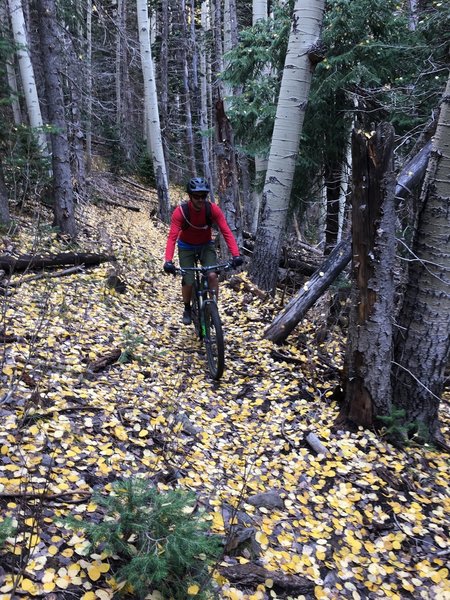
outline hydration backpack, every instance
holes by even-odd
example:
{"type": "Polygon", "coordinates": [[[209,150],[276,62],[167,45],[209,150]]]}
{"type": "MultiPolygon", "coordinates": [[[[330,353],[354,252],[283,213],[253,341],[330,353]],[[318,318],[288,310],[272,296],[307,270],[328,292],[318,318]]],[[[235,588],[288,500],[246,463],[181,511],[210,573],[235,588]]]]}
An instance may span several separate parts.
{"type": "Polygon", "coordinates": [[[190,219],[188,202],[183,202],[180,206],[184,219],[182,226],[182,230],[185,230],[192,226],[195,229],[202,229],[200,230],[206,229],[213,226],[211,211],[211,203],[207,200],[205,204],[206,218],[206,222],[204,226],[195,226],[191,224],[190,219]]]}

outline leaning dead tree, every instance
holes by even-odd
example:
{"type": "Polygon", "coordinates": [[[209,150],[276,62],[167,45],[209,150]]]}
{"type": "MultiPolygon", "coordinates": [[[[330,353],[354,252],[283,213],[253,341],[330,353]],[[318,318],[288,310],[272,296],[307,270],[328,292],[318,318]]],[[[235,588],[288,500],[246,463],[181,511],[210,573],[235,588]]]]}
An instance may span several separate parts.
{"type": "MultiPolygon", "coordinates": [[[[303,287],[277,316],[265,332],[265,337],[276,343],[282,343],[304,317],[306,313],[323,294],[331,284],[345,268],[350,261],[352,253],[351,246],[351,240],[349,237],[337,245],[324,262],[317,270],[303,287]]],[[[431,141],[414,157],[405,165],[398,177],[395,192],[395,199],[397,203],[405,199],[420,182],[425,172],[431,150],[431,141]]]]}
{"type": "Polygon", "coordinates": [[[393,330],[392,319],[394,304],[395,225],[396,221],[394,196],[395,182],[393,159],[394,130],[391,124],[382,123],[368,141],[363,133],[353,132],[352,149],[353,180],[352,201],[352,296],[345,371],[345,400],[341,415],[345,419],[366,427],[372,426],[376,416],[388,414],[391,408],[391,389],[390,368],[393,344],[393,330]]]}

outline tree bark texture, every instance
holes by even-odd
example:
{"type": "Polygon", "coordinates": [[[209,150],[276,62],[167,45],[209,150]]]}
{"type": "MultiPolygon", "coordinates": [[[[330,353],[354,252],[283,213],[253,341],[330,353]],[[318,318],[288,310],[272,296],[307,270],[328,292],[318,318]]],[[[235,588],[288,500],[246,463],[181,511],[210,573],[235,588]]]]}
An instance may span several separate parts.
{"type": "Polygon", "coordinates": [[[29,44],[27,39],[22,2],[21,0],[9,0],[9,7],[14,40],[17,45],[16,53],[18,58],[20,73],[30,126],[34,129],[40,150],[44,156],[48,156],[47,142],[45,134],[43,130],[43,122],[36,85],[34,71],[29,51],[29,44]]]}
{"type": "Polygon", "coordinates": [[[2,159],[0,155],[0,224],[9,224],[10,220],[9,204],[8,197],[8,192],[5,184],[4,177],[2,159]]]}
{"type": "Polygon", "coordinates": [[[339,232],[339,208],[341,184],[343,161],[334,162],[325,166],[326,204],[327,208],[325,234],[325,247],[324,252],[326,256],[336,246],[339,232]]]}
{"type": "Polygon", "coordinates": [[[61,254],[43,256],[34,254],[24,254],[16,257],[9,255],[0,255],[0,268],[10,274],[25,271],[72,265],[77,266],[83,265],[86,266],[96,266],[102,263],[116,260],[114,256],[101,254],[83,253],[59,253],[61,254]]]}
{"type": "Polygon", "coordinates": [[[145,114],[146,129],[148,137],[147,142],[148,152],[152,159],[155,176],[157,183],[160,219],[167,224],[170,220],[170,206],[168,196],[168,187],[165,160],[162,142],[154,67],[150,42],[150,30],[147,0],[137,0],[137,11],[142,70],[144,86],[145,114]]]}
{"type": "Polygon", "coordinates": [[[445,91],[435,136],[432,141],[432,150],[424,184],[416,238],[413,245],[407,288],[402,309],[399,316],[395,347],[395,361],[393,371],[394,402],[405,410],[408,423],[416,422],[418,426],[424,426],[432,437],[438,434],[438,419],[439,399],[443,389],[445,368],[449,357],[450,347],[450,147],[450,78],[445,91]]]}
{"type": "Polygon", "coordinates": [[[196,175],[196,166],[193,128],[191,96],[189,78],[188,52],[192,41],[189,37],[187,24],[186,22],[187,16],[185,0],[178,0],[179,9],[178,9],[180,33],[182,76],[184,114],[185,122],[185,149],[186,165],[191,177],[196,175]]]}
{"type": "Polygon", "coordinates": [[[231,125],[225,113],[223,100],[218,98],[216,105],[216,147],[215,152],[217,164],[217,191],[220,206],[239,246],[242,245],[242,238],[241,217],[240,213],[236,156],[234,146],[231,125]]]}
{"type": "MultiPolygon", "coordinates": [[[[317,300],[344,269],[352,257],[351,239],[343,239],[333,250],[321,266],[304,286],[300,292],[296,294],[281,313],[275,319],[266,331],[266,337],[276,343],[280,343],[284,341],[317,300]]],[[[395,198],[397,202],[406,198],[423,177],[431,151],[431,144],[427,144],[402,170],[398,177],[395,193],[395,198]]]]}
{"type": "Polygon", "coordinates": [[[352,197],[352,263],[353,283],[346,363],[345,398],[344,414],[350,421],[366,427],[372,426],[375,416],[389,414],[391,406],[390,364],[392,359],[393,337],[392,323],[394,303],[394,288],[393,271],[395,260],[395,183],[393,159],[394,130],[390,124],[385,123],[380,125],[369,140],[361,133],[353,132],[352,141],[353,186],[352,197]]]}
{"type": "Polygon", "coordinates": [[[265,333],[266,338],[276,343],[280,343],[284,341],[293,330],[309,309],[324,292],[342,271],[351,259],[352,254],[351,249],[351,244],[349,240],[344,240],[334,248],[320,267],[303,286],[301,292],[296,295],[278,316],[274,320],[265,333]]]}
{"type": "Polygon", "coordinates": [[[52,130],[50,134],[52,153],[54,208],[55,223],[62,233],[74,238],[76,234],[76,227],[74,211],[72,179],[70,164],[70,154],[67,133],[67,127],[61,78],[62,67],[60,57],[61,52],[55,5],[54,0],[37,0],[42,59],[44,70],[48,117],[52,130]]]}
{"type": "Polygon", "coordinates": [[[207,131],[209,126],[208,111],[208,88],[210,88],[210,79],[208,76],[210,60],[207,56],[207,51],[206,36],[210,29],[209,18],[208,3],[204,0],[201,5],[201,35],[199,41],[199,57],[200,67],[199,71],[200,87],[200,129],[202,133],[201,137],[201,141],[203,165],[203,171],[205,176],[210,183],[211,188],[213,182],[211,170],[211,150],[209,137],[203,134],[207,131]]]}
{"type": "Polygon", "coordinates": [[[324,8],[324,0],[296,0],[293,12],[291,29],[279,96],[264,188],[259,216],[254,255],[250,267],[250,277],[262,289],[274,292],[277,281],[277,267],[284,235],[296,161],[310,86],[314,67],[308,58],[308,52],[318,40],[322,23],[324,8]]]}

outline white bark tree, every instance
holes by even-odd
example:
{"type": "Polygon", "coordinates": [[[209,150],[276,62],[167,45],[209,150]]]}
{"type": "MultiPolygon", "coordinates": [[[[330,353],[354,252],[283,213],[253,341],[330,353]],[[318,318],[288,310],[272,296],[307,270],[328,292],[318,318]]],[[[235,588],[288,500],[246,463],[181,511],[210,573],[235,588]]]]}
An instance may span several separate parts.
{"type": "Polygon", "coordinates": [[[30,126],[35,130],[35,134],[40,151],[44,156],[48,156],[47,140],[43,128],[43,122],[36,85],[34,71],[28,47],[29,46],[27,37],[24,14],[21,0],[8,0],[11,21],[14,40],[18,46],[17,53],[22,84],[30,126]]]}
{"type": "Polygon", "coordinates": [[[252,23],[255,24],[259,20],[263,20],[267,19],[268,13],[268,4],[267,0],[253,0],[252,9],[252,23]]]}
{"type": "Polygon", "coordinates": [[[250,273],[254,282],[262,289],[274,291],[277,281],[278,266],[284,233],[300,139],[314,65],[307,56],[319,39],[323,17],[325,0],[295,0],[291,29],[278,103],[260,212],[254,252],[250,267],[250,273]]]}
{"type": "Polygon", "coordinates": [[[85,127],[86,145],[86,170],[88,174],[91,170],[92,166],[92,117],[91,119],[93,102],[92,93],[93,86],[92,63],[92,0],[87,0],[86,7],[86,114],[87,114],[85,127]]]}
{"type": "MultiPolygon", "coordinates": [[[[267,156],[260,154],[255,156],[255,177],[254,188],[252,198],[252,205],[250,208],[250,214],[248,219],[252,233],[256,235],[259,211],[261,202],[261,185],[265,174],[267,170],[268,162],[267,156]]],[[[253,0],[252,24],[255,25],[258,21],[267,19],[268,13],[268,4],[267,0],[253,0]]]]}
{"type": "Polygon", "coordinates": [[[165,222],[169,222],[170,216],[170,209],[168,193],[168,186],[164,154],[161,133],[157,94],[150,40],[150,27],[147,0],[136,0],[142,69],[144,84],[144,107],[147,137],[147,150],[152,160],[158,192],[159,208],[159,217],[165,222]]]}
{"type": "Polygon", "coordinates": [[[210,11],[209,0],[203,0],[201,6],[201,19],[202,33],[199,44],[200,66],[199,72],[200,82],[200,127],[202,134],[201,140],[203,163],[203,172],[208,180],[212,185],[211,160],[211,146],[210,139],[206,134],[211,121],[208,117],[208,89],[210,89],[210,63],[207,59],[206,35],[210,30],[210,11]]]}

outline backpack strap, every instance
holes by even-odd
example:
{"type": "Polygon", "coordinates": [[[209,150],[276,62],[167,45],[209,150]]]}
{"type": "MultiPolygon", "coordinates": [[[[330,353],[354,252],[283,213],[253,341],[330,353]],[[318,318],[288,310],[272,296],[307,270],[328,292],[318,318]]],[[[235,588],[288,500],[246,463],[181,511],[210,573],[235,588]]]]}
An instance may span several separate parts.
{"type": "Polygon", "coordinates": [[[183,202],[180,206],[184,219],[182,226],[182,230],[186,230],[187,228],[191,227],[198,230],[203,230],[211,227],[213,223],[212,219],[211,210],[211,203],[208,201],[206,201],[205,208],[206,224],[203,226],[196,226],[191,223],[189,219],[190,219],[188,202],[183,202]]]}

